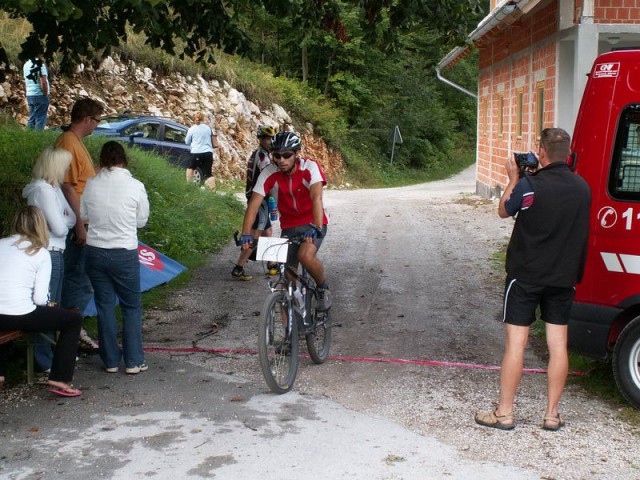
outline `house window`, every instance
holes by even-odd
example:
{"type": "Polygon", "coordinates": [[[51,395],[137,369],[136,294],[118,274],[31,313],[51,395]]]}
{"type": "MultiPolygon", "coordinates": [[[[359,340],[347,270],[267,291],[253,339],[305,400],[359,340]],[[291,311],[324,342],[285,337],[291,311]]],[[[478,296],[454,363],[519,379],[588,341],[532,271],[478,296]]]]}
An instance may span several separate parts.
{"type": "Polygon", "coordinates": [[[499,99],[498,124],[498,131],[500,138],[502,138],[504,131],[504,96],[500,94],[499,99]]]}
{"type": "Polygon", "coordinates": [[[535,134],[537,139],[539,139],[540,134],[544,126],[544,87],[542,83],[539,83],[536,88],[537,97],[536,106],[535,129],[535,134]]]}
{"type": "Polygon", "coordinates": [[[608,189],[611,196],[616,199],[623,200],[640,200],[640,104],[632,104],[626,106],[622,111],[616,135],[608,182],[608,189]]]}
{"type": "Polygon", "coordinates": [[[525,89],[521,88],[517,90],[516,99],[516,135],[518,139],[522,139],[523,127],[523,112],[524,104],[523,106],[524,100],[524,90],[525,89]]]}

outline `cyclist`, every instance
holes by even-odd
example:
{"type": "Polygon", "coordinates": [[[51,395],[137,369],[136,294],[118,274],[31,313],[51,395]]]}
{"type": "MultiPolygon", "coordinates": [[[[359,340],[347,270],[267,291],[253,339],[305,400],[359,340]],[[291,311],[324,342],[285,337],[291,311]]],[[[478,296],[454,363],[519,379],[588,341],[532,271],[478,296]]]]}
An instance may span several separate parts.
{"type": "MultiPolygon", "coordinates": [[[[258,127],[257,136],[259,140],[259,146],[251,155],[247,163],[246,176],[246,186],[245,193],[248,201],[250,200],[253,189],[258,179],[260,172],[266,168],[271,162],[269,152],[271,141],[275,133],[274,128],[262,125],[258,127]]],[[[260,236],[270,237],[272,233],[271,223],[269,215],[268,196],[266,197],[260,206],[257,217],[252,227],[250,233],[255,240],[260,236]]],[[[244,267],[252,254],[252,250],[248,249],[242,251],[238,260],[231,273],[233,277],[239,280],[250,281],[253,277],[245,272],[244,267]]],[[[275,276],[278,272],[277,266],[274,264],[268,266],[268,273],[275,276]]]]}
{"type": "Polygon", "coordinates": [[[331,307],[330,291],[326,283],[323,264],[315,256],[327,231],[328,220],[324,211],[322,195],[326,179],[320,167],[314,160],[300,157],[299,153],[302,147],[300,136],[294,132],[278,132],[273,138],[271,144],[271,155],[273,163],[262,171],[254,187],[244,219],[241,240],[242,248],[247,251],[254,239],[250,232],[262,202],[267,194],[274,186],[278,186],[278,206],[283,237],[293,238],[302,235],[307,239],[298,247],[290,244],[287,264],[296,269],[300,261],[316,282],[318,289],[318,310],[327,312],[331,307]]]}

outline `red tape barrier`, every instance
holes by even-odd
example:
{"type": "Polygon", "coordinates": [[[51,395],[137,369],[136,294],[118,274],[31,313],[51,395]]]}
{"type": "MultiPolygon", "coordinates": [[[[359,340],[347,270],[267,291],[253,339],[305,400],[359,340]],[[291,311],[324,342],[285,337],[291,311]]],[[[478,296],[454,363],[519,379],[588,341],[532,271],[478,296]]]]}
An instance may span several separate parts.
{"type": "MultiPolygon", "coordinates": [[[[349,362],[376,363],[406,364],[432,366],[463,368],[500,371],[501,366],[483,365],[468,363],[451,362],[437,361],[404,359],[369,357],[358,357],[330,356],[329,360],[349,362]]],[[[206,348],[202,347],[179,348],[145,347],[144,350],[150,352],[196,353],[200,352],[226,354],[256,355],[258,353],[254,350],[240,349],[206,348]]],[[[529,373],[547,373],[547,369],[531,368],[524,368],[522,372],[529,373]]],[[[569,372],[569,375],[576,376],[583,376],[589,372],[576,371],[574,372],[569,372]]]]}

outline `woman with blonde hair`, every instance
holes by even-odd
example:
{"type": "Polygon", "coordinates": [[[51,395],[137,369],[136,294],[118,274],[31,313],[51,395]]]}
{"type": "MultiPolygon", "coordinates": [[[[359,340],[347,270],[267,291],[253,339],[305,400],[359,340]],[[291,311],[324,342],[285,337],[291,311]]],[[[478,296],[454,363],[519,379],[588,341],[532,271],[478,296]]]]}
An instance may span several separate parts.
{"type": "MultiPolygon", "coordinates": [[[[50,253],[52,267],[49,288],[49,300],[58,304],[61,302],[62,286],[64,275],[64,267],[63,254],[65,247],[65,240],[70,228],[75,227],[76,217],[61,189],[65,174],[69,167],[72,160],[72,154],[65,149],[49,147],[45,149],[35,163],[32,173],[32,180],[23,190],[22,194],[27,200],[28,205],[32,205],[40,208],[46,220],[48,227],[49,240],[48,249],[50,253]]],[[[41,371],[49,371],[53,360],[53,346],[55,339],[53,331],[35,337],[35,357],[36,367],[41,371]]]]}
{"type": "Polygon", "coordinates": [[[200,167],[203,175],[204,182],[212,191],[215,187],[215,179],[212,175],[213,157],[214,148],[218,148],[218,143],[215,131],[204,122],[205,116],[202,112],[197,112],[194,117],[195,125],[191,126],[188,131],[185,139],[185,143],[190,146],[191,158],[186,170],[186,178],[187,182],[191,182],[196,168],[200,167]]]}
{"type": "MultiPolygon", "coordinates": [[[[0,240],[0,316],[0,330],[19,330],[28,332],[59,331],[48,381],[52,393],[62,396],[78,396],[82,393],[71,386],[76,360],[76,354],[82,319],[80,315],[56,306],[48,306],[48,294],[51,271],[51,258],[48,250],[49,238],[47,223],[41,210],[33,205],[19,209],[12,223],[10,236],[0,240]]],[[[3,365],[0,365],[0,382],[4,381],[3,365]]]]}

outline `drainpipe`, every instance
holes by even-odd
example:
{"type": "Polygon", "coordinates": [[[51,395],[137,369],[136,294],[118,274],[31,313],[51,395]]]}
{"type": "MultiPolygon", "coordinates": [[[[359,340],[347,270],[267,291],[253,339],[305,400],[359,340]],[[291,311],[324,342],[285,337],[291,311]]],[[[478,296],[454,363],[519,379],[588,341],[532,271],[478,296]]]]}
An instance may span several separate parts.
{"type": "MultiPolygon", "coordinates": [[[[505,0],[502,4],[495,8],[493,12],[482,20],[476,29],[467,37],[466,42],[468,45],[472,45],[483,36],[497,26],[501,24],[518,9],[522,10],[531,0],[505,0]]],[[[467,50],[468,46],[457,47],[451,51],[440,61],[436,67],[436,75],[439,80],[476,99],[477,101],[477,95],[450,81],[442,76],[441,70],[457,59],[467,50]]]]}
{"type": "Polygon", "coordinates": [[[441,74],[441,68],[445,67],[463,53],[468,47],[457,47],[448,54],[448,55],[439,62],[435,69],[437,78],[441,81],[460,91],[465,94],[470,96],[477,100],[478,96],[461,86],[445,78],[441,74]]]}

